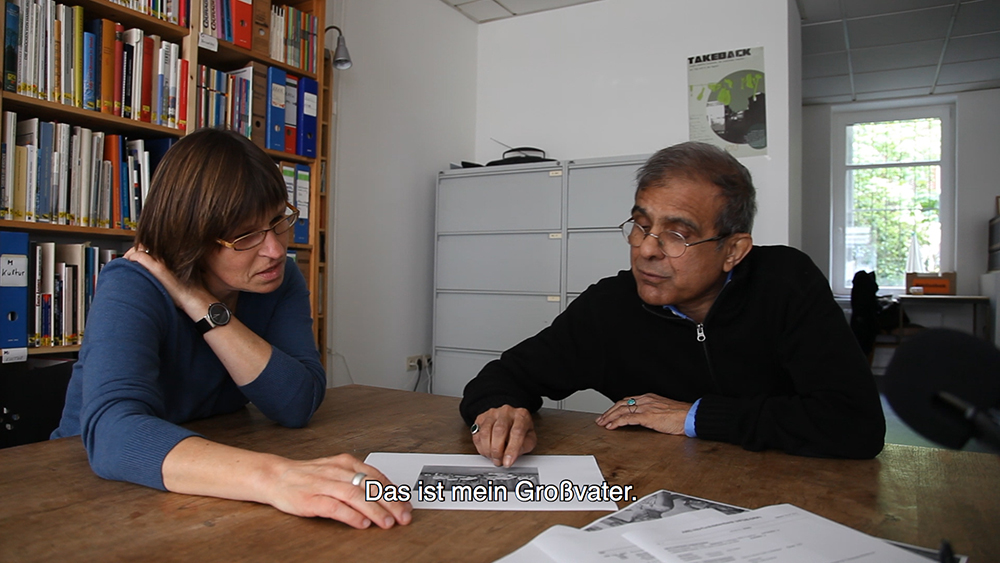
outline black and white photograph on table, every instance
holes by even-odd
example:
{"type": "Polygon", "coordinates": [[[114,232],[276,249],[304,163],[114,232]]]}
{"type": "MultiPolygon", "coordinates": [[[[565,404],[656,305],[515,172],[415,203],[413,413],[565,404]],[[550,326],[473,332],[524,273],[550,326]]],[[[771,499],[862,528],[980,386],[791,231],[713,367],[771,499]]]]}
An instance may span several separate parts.
{"type": "Polygon", "coordinates": [[[418,480],[423,486],[443,484],[443,491],[451,491],[454,486],[459,485],[474,487],[481,485],[487,487],[502,486],[512,493],[519,481],[530,481],[536,486],[540,484],[538,468],[534,467],[491,468],[487,467],[424,465],[419,475],[418,480]]]}
{"type": "Polygon", "coordinates": [[[658,519],[698,510],[710,509],[727,514],[734,514],[748,511],[746,509],[665,490],[659,490],[642,498],[623,509],[600,519],[585,527],[583,531],[596,531],[632,523],[658,519]]]}

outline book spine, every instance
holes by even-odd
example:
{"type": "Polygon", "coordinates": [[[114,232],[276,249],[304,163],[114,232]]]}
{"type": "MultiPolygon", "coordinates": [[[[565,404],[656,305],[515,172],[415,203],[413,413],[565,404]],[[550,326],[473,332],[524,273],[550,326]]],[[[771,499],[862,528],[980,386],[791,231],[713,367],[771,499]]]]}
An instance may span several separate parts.
{"type": "Polygon", "coordinates": [[[175,43],[170,43],[171,52],[170,56],[171,74],[171,78],[168,97],[167,112],[167,125],[172,128],[177,128],[178,110],[178,97],[180,93],[186,94],[186,89],[189,83],[180,75],[179,56],[179,45],[175,43]]]}
{"type": "Polygon", "coordinates": [[[178,61],[179,63],[179,77],[181,81],[177,89],[179,93],[177,97],[176,124],[177,128],[183,131],[187,131],[188,97],[188,83],[187,78],[189,70],[189,63],[187,59],[182,59],[178,61]]]}
{"type": "Polygon", "coordinates": [[[95,94],[95,75],[97,71],[95,67],[96,63],[95,51],[96,47],[96,38],[93,33],[88,32],[84,32],[83,77],[84,75],[83,88],[83,108],[92,111],[98,109],[96,105],[97,102],[95,94]]]}
{"type": "Polygon", "coordinates": [[[12,1],[8,1],[5,8],[4,65],[4,91],[17,92],[17,72],[18,52],[20,24],[20,9],[18,5],[12,1]]]}
{"type": "Polygon", "coordinates": [[[59,156],[58,191],[58,223],[64,225],[69,224],[69,211],[70,197],[69,190],[70,182],[71,156],[71,128],[69,124],[65,123],[56,124],[57,152],[59,156]]]}
{"type": "Polygon", "coordinates": [[[145,122],[151,122],[151,107],[153,80],[153,47],[154,41],[151,35],[143,38],[141,66],[140,99],[140,107],[139,120],[145,122]]]}
{"type": "Polygon", "coordinates": [[[38,32],[40,7],[37,1],[26,0],[24,4],[31,6],[28,10],[29,19],[27,27],[28,39],[27,70],[26,68],[27,80],[27,90],[26,95],[37,98],[38,94],[37,60],[38,58],[38,32]]]}
{"type": "Polygon", "coordinates": [[[58,103],[62,102],[63,93],[62,80],[63,72],[62,68],[63,40],[63,23],[65,11],[65,7],[61,5],[57,5],[57,18],[53,23],[53,43],[52,47],[53,65],[53,84],[51,101],[58,103]]]}
{"type": "Polygon", "coordinates": [[[118,60],[116,56],[115,23],[104,18],[101,27],[102,34],[101,39],[101,103],[100,112],[107,114],[114,114],[115,87],[116,83],[115,77],[117,68],[118,60]]]}
{"type": "Polygon", "coordinates": [[[52,346],[52,336],[53,316],[52,303],[55,281],[54,277],[55,263],[55,242],[41,242],[40,247],[40,256],[37,268],[40,272],[41,279],[39,304],[40,306],[39,316],[40,347],[52,346]]]}
{"type": "Polygon", "coordinates": [[[83,107],[84,81],[83,65],[84,63],[84,53],[83,8],[79,6],[73,6],[74,18],[74,30],[73,34],[74,42],[73,54],[74,66],[74,76],[73,105],[76,107],[83,107]]]}
{"type": "Polygon", "coordinates": [[[170,52],[169,43],[161,41],[158,39],[154,41],[154,64],[155,68],[154,77],[154,84],[152,90],[151,113],[151,123],[159,125],[164,125],[167,120],[164,111],[164,88],[167,87],[167,93],[169,93],[169,72],[165,71],[169,68],[168,53],[170,52]]]}
{"type": "Polygon", "coordinates": [[[122,118],[132,118],[133,112],[132,102],[133,98],[133,66],[134,46],[126,42],[123,46],[123,71],[122,94],[122,118]]]}
{"type": "Polygon", "coordinates": [[[74,41],[73,37],[75,26],[75,13],[71,6],[64,6],[63,12],[64,16],[63,22],[61,26],[61,32],[62,54],[61,58],[62,64],[61,80],[62,90],[62,103],[65,105],[73,105],[74,73],[74,41]]]}
{"type": "Polygon", "coordinates": [[[63,310],[65,299],[64,293],[65,269],[65,263],[61,262],[56,264],[53,276],[54,282],[53,288],[52,309],[52,324],[51,337],[53,346],[59,346],[63,345],[64,319],[63,310]]]}
{"type": "Polygon", "coordinates": [[[3,111],[2,134],[3,158],[4,167],[3,172],[3,184],[2,199],[0,199],[0,219],[13,219],[13,206],[16,174],[15,163],[16,129],[17,116],[15,112],[3,111]]]}
{"type": "Polygon", "coordinates": [[[87,128],[81,128],[80,142],[79,171],[80,178],[79,185],[80,194],[79,199],[79,207],[77,214],[79,224],[83,226],[92,226],[90,220],[90,198],[92,189],[91,182],[91,172],[93,141],[93,134],[91,130],[87,128]]]}
{"type": "Polygon", "coordinates": [[[26,193],[26,207],[25,220],[31,222],[36,222],[37,197],[38,163],[38,154],[37,145],[31,144],[26,146],[27,152],[27,160],[26,193]]]}
{"type": "Polygon", "coordinates": [[[123,58],[124,54],[123,49],[124,44],[123,42],[124,26],[116,23],[114,27],[114,58],[113,83],[112,114],[118,116],[122,116],[123,106],[122,108],[123,94],[123,74],[124,76],[123,58]]]}
{"type": "Polygon", "coordinates": [[[54,94],[52,90],[52,62],[51,51],[53,46],[52,41],[52,23],[54,16],[54,0],[40,0],[39,38],[41,42],[38,47],[39,55],[38,67],[39,83],[39,98],[51,102],[54,94]]]}
{"type": "Polygon", "coordinates": [[[28,36],[28,25],[30,21],[31,4],[31,0],[18,0],[23,8],[21,11],[19,22],[19,28],[20,48],[18,53],[17,86],[16,94],[27,95],[30,90],[28,86],[28,59],[30,48],[30,40],[28,36]]]}
{"type": "Polygon", "coordinates": [[[80,218],[80,174],[81,166],[80,161],[82,128],[79,126],[73,126],[70,141],[69,168],[69,179],[68,192],[69,196],[67,216],[68,225],[79,225],[78,221],[80,218]]]}
{"type": "Polygon", "coordinates": [[[34,275],[33,298],[29,301],[33,306],[33,320],[29,334],[29,347],[41,347],[42,316],[42,309],[41,305],[42,297],[42,270],[41,265],[43,264],[42,253],[42,245],[34,242],[32,251],[33,259],[30,263],[34,265],[34,275]]]}

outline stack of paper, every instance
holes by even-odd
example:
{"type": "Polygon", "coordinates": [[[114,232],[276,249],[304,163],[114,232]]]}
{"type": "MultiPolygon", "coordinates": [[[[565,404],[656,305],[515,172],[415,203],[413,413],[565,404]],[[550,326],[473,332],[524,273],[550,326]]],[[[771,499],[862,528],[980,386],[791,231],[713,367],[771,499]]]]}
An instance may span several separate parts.
{"type": "Polygon", "coordinates": [[[505,563],[531,562],[643,562],[660,561],[670,563],[697,561],[743,562],[762,561],[777,563],[831,563],[840,561],[883,563],[924,563],[937,560],[936,552],[883,541],[788,504],[770,506],[755,510],[747,510],[666,491],[658,491],[609,516],[602,518],[582,530],[564,526],[553,526],[520,549],[500,560],[505,563]]]}

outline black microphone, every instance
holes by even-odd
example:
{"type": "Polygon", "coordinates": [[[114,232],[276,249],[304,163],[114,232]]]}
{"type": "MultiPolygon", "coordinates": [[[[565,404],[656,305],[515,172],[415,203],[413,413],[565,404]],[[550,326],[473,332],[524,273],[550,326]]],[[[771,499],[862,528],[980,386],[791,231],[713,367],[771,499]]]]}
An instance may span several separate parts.
{"type": "Polygon", "coordinates": [[[961,449],[971,437],[975,437],[1000,453],[1000,423],[996,410],[1000,405],[1000,351],[992,343],[961,332],[947,329],[929,329],[921,332],[897,348],[886,370],[884,382],[884,393],[893,410],[912,428],[925,437],[944,446],[955,449],[961,449]]]}

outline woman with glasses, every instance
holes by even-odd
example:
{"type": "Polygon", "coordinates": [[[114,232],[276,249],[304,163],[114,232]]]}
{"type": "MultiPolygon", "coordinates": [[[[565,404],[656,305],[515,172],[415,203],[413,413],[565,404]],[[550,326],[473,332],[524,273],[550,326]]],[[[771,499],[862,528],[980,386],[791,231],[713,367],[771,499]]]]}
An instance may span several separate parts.
{"type": "Polygon", "coordinates": [[[204,129],[182,138],[169,150],[155,172],[139,223],[134,247],[101,271],[79,356],[69,386],[61,423],[52,438],[81,435],[93,470],[101,477],[132,482],[168,491],[266,503],[293,515],[330,517],[361,529],[374,524],[386,528],[411,521],[409,503],[365,502],[358,484],[365,478],[389,483],[384,474],[348,455],[298,462],[214,443],[178,424],[241,409],[250,401],[269,418],[287,427],[304,427],[324,398],[326,379],[313,338],[308,291],[302,275],[286,255],[289,235],[299,212],[287,202],[284,181],[273,161],[249,140],[232,131],[204,129]]]}

